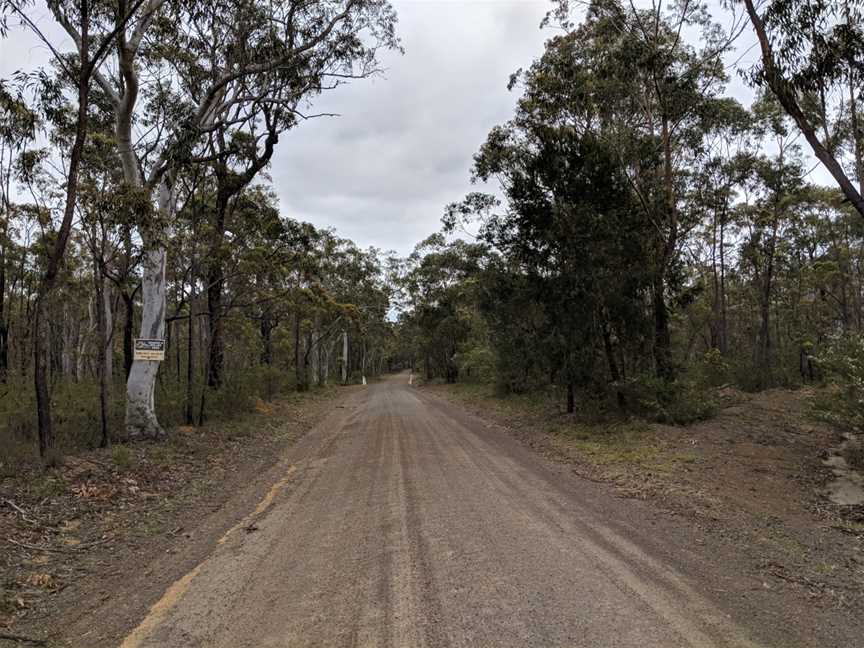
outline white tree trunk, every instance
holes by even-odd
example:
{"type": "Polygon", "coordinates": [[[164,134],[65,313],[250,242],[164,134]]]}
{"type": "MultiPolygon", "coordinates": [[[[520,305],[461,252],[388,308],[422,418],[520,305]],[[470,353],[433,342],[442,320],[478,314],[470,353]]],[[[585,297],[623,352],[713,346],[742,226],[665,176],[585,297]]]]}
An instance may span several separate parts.
{"type": "Polygon", "coordinates": [[[348,332],[343,330],[342,335],[342,356],[341,377],[341,381],[344,386],[348,383],[348,332]]]}
{"type": "MultiPolygon", "coordinates": [[[[155,391],[156,379],[160,363],[155,361],[134,360],[127,382],[126,417],[126,432],[129,439],[149,438],[154,439],[162,438],[167,435],[157,420],[155,410],[155,391]]],[[[142,289],[142,319],[139,338],[164,339],[166,299],[166,251],[158,235],[145,241],[146,250],[143,258],[142,289]]],[[[160,218],[167,223],[174,210],[174,196],[164,178],[159,186],[158,203],[160,218]]]]}
{"type": "Polygon", "coordinates": [[[326,387],[329,375],[329,357],[330,343],[328,342],[322,345],[321,344],[319,367],[319,373],[320,375],[319,384],[326,387]]]}

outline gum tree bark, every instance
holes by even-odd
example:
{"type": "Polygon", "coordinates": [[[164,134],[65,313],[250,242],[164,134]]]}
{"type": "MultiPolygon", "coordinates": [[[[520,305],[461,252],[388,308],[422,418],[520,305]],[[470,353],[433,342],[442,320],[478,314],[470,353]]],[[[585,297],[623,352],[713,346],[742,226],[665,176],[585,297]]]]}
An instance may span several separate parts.
{"type": "MultiPolygon", "coordinates": [[[[162,439],[167,435],[157,420],[155,409],[155,387],[160,361],[134,360],[127,382],[126,425],[127,436],[132,440],[145,438],[162,439]]],[[[142,265],[142,317],[139,338],[165,339],[166,285],[166,252],[163,244],[151,241],[145,243],[146,250],[142,265]]],[[[163,176],[158,192],[159,218],[165,222],[172,216],[175,208],[175,198],[167,177],[163,176]]]]}
{"type": "Polygon", "coordinates": [[[347,385],[348,381],[348,333],[344,329],[342,332],[342,350],[341,373],[341,381],[343,385],[347,385]]]}
{"type": "MultiPolygon", "coordinates": [[[[97,72],[95,79],[114,106],[117,150],[126,184],[131,188],[150,194],[153,185],[145,182],[139,159],[135,152],[132,130],[133,117],[139,92],[139,79],[136,64],[139,46],[156,13],[164,5],[164,0],[150,0],[144,5],[139,20],[131,34],[127,35],[124,24],[118,27],[117,41],[118,69],[121,80],[122,94],[118,94],[113,84],[97,72]]],[[[143,238],[146,251],[142,261],[142,308],[141,337],[163,339],[165,326],[166,254],[157,226],[143,238]]],[[[159,363],[154,361],[134,361],[127,369],[126,433],[129,439],[163,438],[166,434],[159,424],[155,412],[155,383],[159,363]]],[[[158,195],[159,222],[164,224],[174,209],[174,197],[169,185],[169,175],[164,170],[159,178],[158,195]]],[[[126,330],[130,326],[131,304],[129,299],[126,303],[127,309],[126,330]]]]}

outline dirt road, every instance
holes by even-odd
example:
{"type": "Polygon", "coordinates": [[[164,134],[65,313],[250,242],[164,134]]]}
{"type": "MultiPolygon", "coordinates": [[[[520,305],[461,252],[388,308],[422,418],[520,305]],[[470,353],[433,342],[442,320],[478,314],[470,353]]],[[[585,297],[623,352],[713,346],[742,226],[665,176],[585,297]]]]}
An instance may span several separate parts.
{"type": "MultiPolygon", "coordinates": [[[[712,581],[712,575],[693,571],[693,555],[680,563],[646,539],[660,532],[644,533],[655,523],[643,505],[602,494],[601,488],[550,465],[508,437],[445,403],[413,389],[403,375],[369,387],[301,441],[287,456],[279,480],[250,516],[222,537],[211,556],[171,587],[124,643],[123,647],[407,646],[542,646],[631,647],[811,645],[807,637],[776,636],[771,622],[743,605],[727,606],[714,594],[736,586],[712,581]]],[[[668,543],[688,544],[678,536],[668,543]]]]}

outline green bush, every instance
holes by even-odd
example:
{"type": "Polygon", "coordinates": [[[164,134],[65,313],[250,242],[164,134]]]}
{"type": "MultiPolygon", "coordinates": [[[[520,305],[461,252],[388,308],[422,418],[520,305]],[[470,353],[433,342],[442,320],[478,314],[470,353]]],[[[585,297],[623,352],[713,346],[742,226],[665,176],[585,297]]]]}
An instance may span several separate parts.
{"type": "MultiPolygon", "coordinates": [[[[77,381],[56,381],[52,388],[51,394],[52,408],[52,423],[55,445],[60,454],[79,448],[96,447],[101,441],[100,412],[97,382],[91,380],[77,381]]],[[[0,396],[0,447],[7,448],[23,445],[32,447],[33,453],[17,452],[21,460],[35,460],[37,445],[37,419],[34,393],[29,381],[17,380],[6,384],[0,396]]],[[[113,434],[122,431],[125,388],[119,379],[112,387],[108,423],[113,434]]]]}
{"type": "Polygon", "coordinates": [[[722,355],[719,349],[713,348],[705,352],[699,360],[695,367],[696,381],[701,385],[713,387],[718,387],[725,384],[729,381],[730,371],[730,364],[726,358],[722,355]]]}
{"type": "Polygon", "coordinates": [[[622,383],[621,388],[630,409],[640,416],[661,423],[682,425],[710,418],[716,414],[718,405],[709,388],[693,379],[682,378],[672,381],[666,381],[650,375],[643,375],[622,383]]]}
{"type": "Polygon", "coordinates": [[[823,374],[839,388],[828,392],[815,405],[822,415],[833,422],[858,429],[864,428],[864,335],[856,334],[839,334],[832,337],[822,352],[816,358],[817,365],[823,374]]]}
{"type": "Polygon", "coordinates": [[[492,350],[485,346],[483,347],[475,347],[465,352],[457,354],[455,359],[458,366],[460,379],[467,382],[475,382],[486,383],[494,381],[495,375],[496,357],[492,350]]]}
{"type": "Polygon", "coordinates": [[[114,445],[111,450],[111,460],[115,467],[121,472],[128,472],[132,467],[134,462],[132,453],[129,448],[123,445],[114,445]]]}

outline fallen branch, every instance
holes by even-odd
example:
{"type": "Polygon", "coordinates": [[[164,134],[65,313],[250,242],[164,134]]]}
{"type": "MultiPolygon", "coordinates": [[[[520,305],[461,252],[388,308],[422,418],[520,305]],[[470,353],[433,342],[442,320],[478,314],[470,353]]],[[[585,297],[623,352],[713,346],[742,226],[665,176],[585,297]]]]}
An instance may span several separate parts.
{"type": "Polygon", "coordinates": [[[2,501],[4,503],[12,509],[20,514],[21,518],[25,521],[33,525],[36,525],[36,522],[30,518],[22,508],[15,504],[12,500],[4,498],[2,501]]]}
{"type": "Polygon", "coordinates": [[[20,635],[5,633],[0,633],[0,640],[12,641],[20,643],[27,643],[42,646],[47,646],[47,641],[42,639],[33,638],[20,635]]]}

